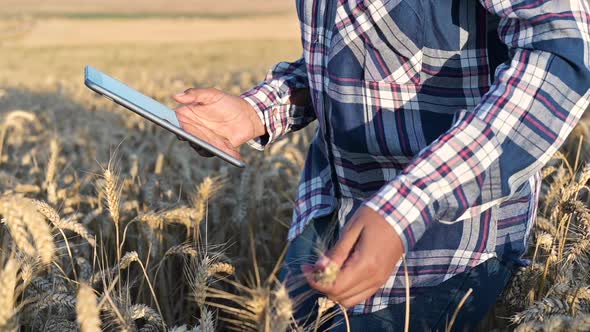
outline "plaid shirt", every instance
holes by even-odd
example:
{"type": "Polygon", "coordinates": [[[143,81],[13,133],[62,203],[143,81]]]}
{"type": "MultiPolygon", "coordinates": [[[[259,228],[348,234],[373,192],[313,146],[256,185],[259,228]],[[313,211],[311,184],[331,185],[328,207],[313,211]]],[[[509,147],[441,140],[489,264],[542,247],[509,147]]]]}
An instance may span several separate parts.
{"type": "MultiPolygon", "coordinates": [[[[517,260],[525,252],[528,234],[536,213],[539,185],[539,171],[559,148],[589,105],[590,69],[590,13],[586,0],[297,0],[297,8],[301,26],[303,57],[297,61],[278,64],[261,84],[242,95],[258,112],[269,134],[250,143],[259,149],[317,119],[318,129],[310,148],[300,184],[289,239],[295,238],[311,219],[337,211],[342,226],[360,206],[367,206],[382,215],[401,237],[407,257],[412,294],[416,295],[492,257],[517,260]],[[312,100],[307,106],[290,104],[290,96],[299,89],[308,89],[312,100]]],[[[375,295],[353,309],[354,314],[372,312],[405,300],[404,273],[399,268],[375,295]]]]}

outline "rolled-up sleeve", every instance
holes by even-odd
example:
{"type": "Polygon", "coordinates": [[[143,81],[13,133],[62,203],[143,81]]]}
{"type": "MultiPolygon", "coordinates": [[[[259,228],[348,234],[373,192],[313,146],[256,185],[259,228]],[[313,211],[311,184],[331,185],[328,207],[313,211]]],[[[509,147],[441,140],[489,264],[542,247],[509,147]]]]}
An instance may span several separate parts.
{"type": "Polygon", "coordinates": [[[252,89],[242,94],[241,97],[253,106],[264,125],[266,129],[266,135],[251,140],[248,144],[257,149],[261,150],[287,133],[303,128],[315,119],[315,114],[309,98],[304,98],[304,102],[297,103],[293,102],[293,97],[296,93],[309,89],[305,60],[302,58],[293,62],[281,62],[271,69],[265,80],[252,89]]]}

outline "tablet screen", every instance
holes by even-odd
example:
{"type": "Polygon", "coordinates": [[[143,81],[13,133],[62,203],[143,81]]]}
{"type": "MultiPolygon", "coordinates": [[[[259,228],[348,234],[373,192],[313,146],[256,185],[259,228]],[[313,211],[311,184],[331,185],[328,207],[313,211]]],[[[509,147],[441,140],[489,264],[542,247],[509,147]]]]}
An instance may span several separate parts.
{"type": "Polygon", "coordinates": [[[238,167],[246,167],[245,163],[241,160],[221,149],[183,130],[178,120],[174,111],[166,106],[102,72],[90,66],[86,66],[85,71],[85,82],[88,87],[94,91],[108,98],[160,126],[182,138],[210,152],[224,160],[238,167]]]}
{"type": "Polygon", "coordinates": [[[137,91],[123,83],[113,78],[90,66],[86,66],[86,79],[123,99],[129,103],[149,112],[158,117],[169,122],[180,129],[180,124],[174,111],[155,100],[137,91]]]}

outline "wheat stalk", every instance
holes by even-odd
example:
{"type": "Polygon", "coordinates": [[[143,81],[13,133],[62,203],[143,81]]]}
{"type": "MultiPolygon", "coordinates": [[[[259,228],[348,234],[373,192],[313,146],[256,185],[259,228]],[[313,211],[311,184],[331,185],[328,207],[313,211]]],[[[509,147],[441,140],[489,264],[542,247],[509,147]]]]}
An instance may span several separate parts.
{"type": "Polygon", "coordinates": [[[474,289],[470,288],[469,289],[464,296],[463,296],[454,312],[448,325],[446,329],[447,332],[451,332],[456,319],[461,309],[473,291],[473,290],[474,289]]]}
{"type": "Polygon", "coordinates": [[[56,173],[57,173],[58,164],[60,149],[57,139],[53,138],[50,142],[50,153],[47,165],[44,185],[47,190],[48,198],[50,202],[55,203],[57,202],[57,194],[56,196],[57,185],[55,182],[56,173]]]}

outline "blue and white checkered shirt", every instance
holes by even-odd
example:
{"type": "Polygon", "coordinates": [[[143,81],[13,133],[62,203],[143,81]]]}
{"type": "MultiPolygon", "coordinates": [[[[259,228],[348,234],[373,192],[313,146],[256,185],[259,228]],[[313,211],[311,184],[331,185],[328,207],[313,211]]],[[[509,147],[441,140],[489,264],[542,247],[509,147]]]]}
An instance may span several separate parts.
{"type": "MultiPolygon", "coordinates": [[[[295,238],[311,219],[337,211],[342,226],[362,204],[372,208],[385,218],[401,237],[406,253],[413,296],[495,256],[516,260],[525,252],[528,234],[536,213],[540,169],[559,148],[589,105],[590,71],[590,12],[585,0],[297,0],[304,55],[297,61],[278,64],[261,84],[242,95],[258,112],[269,134],[250,143],[260,149],[315,120],[320,124],[310,148],[299,188],[289,239],[295,238]],[[295,105],[289,101],[298,89],[310,92],[309,103],[295,105]]],[[[374,296],[354,308],[355,313],[371,312],[405,300],[403,269],[398,269],[374,296]]]]}

